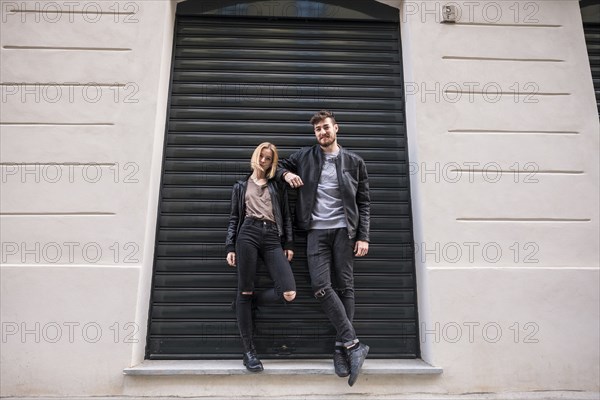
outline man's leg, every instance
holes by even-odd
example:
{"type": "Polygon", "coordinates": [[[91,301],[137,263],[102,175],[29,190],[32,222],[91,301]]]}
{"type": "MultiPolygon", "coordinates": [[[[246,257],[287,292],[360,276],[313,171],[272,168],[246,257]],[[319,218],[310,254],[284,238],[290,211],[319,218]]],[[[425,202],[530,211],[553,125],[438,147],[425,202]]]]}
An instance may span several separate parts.
{"type": "MultiPolygon", "coordinates": [[[[347,229],[337,229],[333,241],[333,267],[332,276],[336,292],[343,304],[348,320],[352,323],[355,309],[354,292],[353,264],[354,258],[353,251],[354,241],[348,238],[347,229]]],[[[350,367],[347,360],[347,355],[340,335],[338,334],[335,341],[334,348],[334,364],[337,376],[344,377],[350,375],[350,367]]]]}
{"type": "Polygon", "coordinates": [[[346,314],[346,311],[342,302],[335,291],[331,288],[331,270],[333,255],[332,251],[335,237],[335,230],[312,230],[308,232],[307,241],[307,250],[309,270],[311,278],[311,283],[316,298],[320,302],[325,313],[336,330],[340,345],[334,352],[334,364],[337,375],[341,377],[349,376],[350,370],[343,349],[356,344],[358,340],[351,323],[346,314]]]}
{"type": "MultiPolygon", "coordinates": [[[[337,229],[333,240],[333,271],[334,287],[338,295],[344,306],[347,318],[352,323],[354,317],[355,309],[354,280],[354,257],[353,250],[355,241],[348,238],[347,229],[337,229]]],[[[341,339],[338,334],[336,338],[336,346],[341,346],[341,339]]]]}
{"type": "MultiPolygon", "coordinates": [[[[354,286],[354,240],[349,239],[347,229],[337,229],[333,243],[334,273],[337,292],[344,306],[348,320],[352,323],[355,311],[354,286]]],[[[348,383],[351,386],[355,383],[369,350],[369,346],[367,346],[362,343],[357,343],[349,349],[346,345],[346,351],[348,362],[348,367],[350,371],[348,383]]]]}

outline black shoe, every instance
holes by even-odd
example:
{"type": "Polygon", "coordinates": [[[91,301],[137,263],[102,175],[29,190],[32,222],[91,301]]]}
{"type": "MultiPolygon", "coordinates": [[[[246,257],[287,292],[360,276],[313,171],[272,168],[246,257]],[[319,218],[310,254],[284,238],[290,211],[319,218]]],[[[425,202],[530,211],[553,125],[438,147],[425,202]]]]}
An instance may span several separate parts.
{"type": "Polygon", "coordinates": [[[347,377],[350,373],[349,365],[348,364],[348,360],[344,351],[342,348],[335,348],[333,357],[333,361],[336,375],[339,377],[347,377]]]}
{"type": "Polygon", "coordinates": [[[263,366],[257,355],[255,350],[250,350],[252,351],[245,352],[243,355],[243,363],[246,368],[251,372],[260,372],[264,370],[263,366]]]}
{"type": "Polygon", "coordinates": [[[364,362],[369,351],[369,346],[359,343],[356,347],[347,351],[348,355],[348,361],[350,369],[350,376],[348,382],[349,386],[353,386],[357,379],[364,362]]]}

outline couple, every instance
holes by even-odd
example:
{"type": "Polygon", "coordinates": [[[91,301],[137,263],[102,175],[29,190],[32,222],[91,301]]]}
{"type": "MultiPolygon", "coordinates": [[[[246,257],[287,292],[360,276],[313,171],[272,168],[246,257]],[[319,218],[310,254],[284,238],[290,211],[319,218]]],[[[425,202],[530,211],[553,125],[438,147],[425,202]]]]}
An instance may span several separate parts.
{"type": "Polygon", "coordinates": [[[313,294],[337,331],[333,360],[336,374],[341,377],[349,376],[348,385],[354,385],[369,350],[368,346],[358,341],[353,325],[354,304],[353,258],[368,254],[369,242],[370,203],[367,171],[363,159],[338,145],[336,136],[339,128],[332,112],[323,110],[315,114],[311,120],[318,144],[295,152],[289,158],[279,161],[276,147],[269,143],[261,143],[254,152],[251,161],[252,173],[247,180],[237,182],[233,187],[231,212],[226,241],[227,263],[233,267],[237,266],[238,288],[236,303],[236,316],[244,348],[243,363],[249,371],[258,372],[264,370],[253,344],[252,304],[260,305],[294,300],[296,293],[295,280],[289,263],[294,256],[291,221],[284,181],[292,187],[299,189],[296,211],[297,228],[307,231],[307,256],[313,294]],[[259,254],[263,258],[276,287],[255,294],[254,281],[259,254]],[[332,287],[331,272],[333,272],[335,291],[332,287]]]}

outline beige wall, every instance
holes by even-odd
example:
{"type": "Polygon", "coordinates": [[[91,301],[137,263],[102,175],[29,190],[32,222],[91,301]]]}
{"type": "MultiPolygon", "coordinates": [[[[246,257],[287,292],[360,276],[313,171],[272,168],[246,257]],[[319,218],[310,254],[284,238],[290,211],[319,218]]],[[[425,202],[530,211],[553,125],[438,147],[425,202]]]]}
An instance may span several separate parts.
{"type": "Polygon", "coordinates": [[[510,2],[458,2],[460,20],[455,24],[435,23],[434,2],[405,2],[402,28],[409,131],[410,156],[414,173],[411,178],[415,221],[415,240],[420,249],[417,256],[423,358],[444,368],[443,387],[463,390],[484,391],[558,389],[598,390],[599,241],[598,206],[598,118],[578,5],[576,1],[510,2]]]}
{"type": "Polygon", "coordinates": [[[164,1],[137,2],[32,2],[2,2],[0,41],[2,96],[0,147],[2,177],[0,234],[2,238],[1,299],[2,341],[1,367],[2,396],[55,395],[276,395],[285,394],[524,392],[538,390],[599,391],[598,160],[598,119],[577,1],[459,2],[460,24],[440,24],[436,10],[443,2],[384,2],[400,7],[413,197],[423,359],[444,369],[443,376],[366,377],[353,388],[330,376],[295,379],[275,376],[124,378],[121,370],[143,360],[172,41],[174,2],[164,1]],[[262,389],[249,389],[250,378],[262,389]],[[99,5],[108,14],[94,14],[99,5]]]}
{"type": "Polygon", "coordinates": [[[5,336],[2,343],[2,395],[63,395],[120,394],[123,389],[122,368],[132,365],[132,359],[142,357],[148,306],[148,298],[164,132],[175,6],[167,1],[131,2],[75,2],[1,1],[2,88],[1,139],[2,182],[1,203],[2,270],[1,315],[5,336]]]}

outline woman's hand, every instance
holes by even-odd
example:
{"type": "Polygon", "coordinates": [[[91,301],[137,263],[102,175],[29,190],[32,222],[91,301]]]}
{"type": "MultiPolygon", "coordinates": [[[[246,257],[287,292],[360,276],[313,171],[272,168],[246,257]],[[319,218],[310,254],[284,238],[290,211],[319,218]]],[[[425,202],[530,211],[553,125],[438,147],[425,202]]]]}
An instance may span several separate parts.
{"type": "Polygon", "coordinates": [[[234,252],[229,252],[227,255],[226,259],[229,266],[234,267],[236,266],[236,253],[234,252]]]}
{"type": "Polygon", "coordinates": [[[291,262],[293,258],[294,254],[294,251],[292,250],[284,250],[284,254],[289,262],[291,262]]]}

